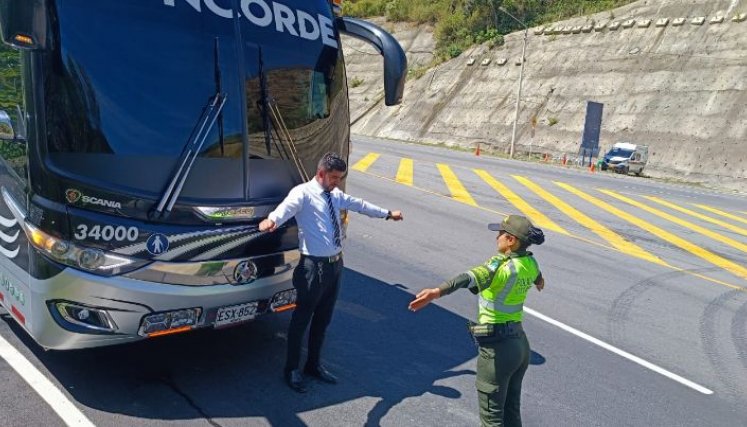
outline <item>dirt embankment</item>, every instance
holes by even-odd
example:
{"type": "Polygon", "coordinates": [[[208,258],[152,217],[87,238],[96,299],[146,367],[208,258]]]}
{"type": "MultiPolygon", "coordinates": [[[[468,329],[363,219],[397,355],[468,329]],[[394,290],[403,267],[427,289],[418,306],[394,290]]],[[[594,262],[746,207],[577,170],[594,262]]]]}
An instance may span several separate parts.
{"type": "MultiPolygon", "coordinates": [[[[747,0],[644,0],[607,12],[551,24],[553,34],[534,28],[529,31],[516,145],[518,153],[527,152],[531,143],[533,152],[575,155],[579,149],[587,101],[602,102],[604,110],[600,144],[604,148],[622,140],[651,146],[648,175],[673,178],[747,191],[747,19],[747,0]]],[[[472,146],[479,140],[498,150],[507,151],[511,138],[522,44],[522,33],[506,35],[506,45],[492,50],[480,45],[437,67],[422,71],[432,58],[434,43],[430,27],[384,23],[407,51],[413,78],[409,79],[401,106],[385,107],[382,101],[381,60],[371,48],[353,39],[344,39],[351,99],[351,113],[354,133],[390,138],[472,146]]]]}

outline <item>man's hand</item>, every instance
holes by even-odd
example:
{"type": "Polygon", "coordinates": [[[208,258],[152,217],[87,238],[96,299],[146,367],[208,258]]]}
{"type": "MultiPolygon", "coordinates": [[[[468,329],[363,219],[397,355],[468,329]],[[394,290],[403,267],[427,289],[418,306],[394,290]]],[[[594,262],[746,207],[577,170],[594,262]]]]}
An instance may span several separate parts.
{"type": "Polygon", "coordinates": [[[387,219],[391,219],[395,221],[401,221],[403,220],[403,216],[401,211],[397,210],[398,211],[391,211],[391,214],[389,218],[387,219]]]}
{"type": "Polygon", "coordinates": [[[542,291],[545,285],[544,278],[541,276],[537,278],[534,283],[538,291],[542,291]]]}
{"type": "Polygon", "coordinates": [[[417,311],[424,307],[431,302],[431,301],[440,297],[440,289],[436,288],[431,288],[427,289],[424,289],[419,292],[414,300],[408,306],[409,310],[413,311],[417,311]]]}
{"type": "Polygon", "coordinates": [[[259,230],[260,232],[264,232],[268,231],[271,232],[276,231],[277,227],[276,223],[268,218],[260,222],[259,226],[259,230]]]}

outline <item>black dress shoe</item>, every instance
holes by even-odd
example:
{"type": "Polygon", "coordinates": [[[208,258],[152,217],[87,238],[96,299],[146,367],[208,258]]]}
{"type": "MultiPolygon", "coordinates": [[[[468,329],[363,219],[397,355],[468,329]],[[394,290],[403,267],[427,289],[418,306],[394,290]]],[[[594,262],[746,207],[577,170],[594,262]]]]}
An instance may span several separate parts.
{"type": "Polygon", "coordinates": [[[286,382],[290,388],[299,393],[306,393],[307,389],[303,376],[299,370],[293,370],[286,373],[285,376],[286,382]]]}
{"type": "Polygon", "coordinates": [[[336,377],[332,374],[325,368],[321,365],[314,368],[308,368],[310,367],[305,368],[304,373],[308,375],[316,378],[326,383],[332,384],[336,384],[338,382],[336,377]]]}

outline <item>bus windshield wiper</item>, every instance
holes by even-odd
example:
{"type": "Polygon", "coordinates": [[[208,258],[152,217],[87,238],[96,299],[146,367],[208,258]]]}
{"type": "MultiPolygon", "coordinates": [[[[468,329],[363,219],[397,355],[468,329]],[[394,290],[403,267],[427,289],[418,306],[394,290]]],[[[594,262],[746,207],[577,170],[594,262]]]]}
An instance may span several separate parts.
{"type": "Polygon", "coordinates": [[[227,94],[222,91],[221,74],[218,51],[220,45],[216,37],[214,47],[214,72],[216,87],[216,93],[211,97],[203,108],[202,113],[191,134],[177,162],[178,166],[174,172],[156,207],[150,213],[150,219],[166,219],[169,215],[184,186],[195,161],[199,155],[206,140],[216,121],[219,120],[219,133],[221,152],[223,154],[223,108],[227,99],[227,94]]]}
{"type": "MultiPolygon", "coordinates": [[[[216,90],[216,94],[222,93],[222,75],[220,66],[219,55],[219,39],[220,38],[216,37],[214,47],[214,70],[216,90]]],[[[219,141],[221,153],[222,157],[224,154],[224,119],[222,111],[218,115],[218,123],[219,141]]]]}
{"type": "Polygon", "coordinates": [[[303,181],[308,181],[310,178],[300,159],[291,135],[285,123],[274,99],[270,96],[264,68],[263,57],[261,47],[259,53],[259,76],[261,96],[260,105],[260,111],[262,115],[263,125],[265,132],[265,142],[268,155],[271,155],[271,143],[274,143],[280,159],[291,159],[299,174],[303,181]],[[287,142],[288,150],[283,142],[283,135],[287,142]],[[275,134],[273,138],[273,130],[275,134]]]}
{"type": "Polygon", "coordinates": [[[224,106],[228,95],[224,93],[217,93],[211,97],[207,104],[203,109],[202,114],[193,131],[178,161],[178,167],[174,172],[167,187],[163,193],[156,208],[151,212],[150,219],[163,219],[167,218],[182,190],[184,183],[188,177],[194,163],[199,154],[210,131],[214,125],[224,106]]]}

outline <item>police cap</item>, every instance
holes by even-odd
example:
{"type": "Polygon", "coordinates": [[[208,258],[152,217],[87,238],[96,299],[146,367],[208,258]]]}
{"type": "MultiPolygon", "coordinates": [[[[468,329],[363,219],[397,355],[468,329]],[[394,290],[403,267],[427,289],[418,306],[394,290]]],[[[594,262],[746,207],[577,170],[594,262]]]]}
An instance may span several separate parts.
{"type": "Polygon", "coordinates": [[[500,223],[491,223],[487,225],[490,231],[504,231],[514,236],[523,241],[527,241],[530,231],[533,226],[531,222],[526,217],[518,215],[509,215],[500,223]]]}

